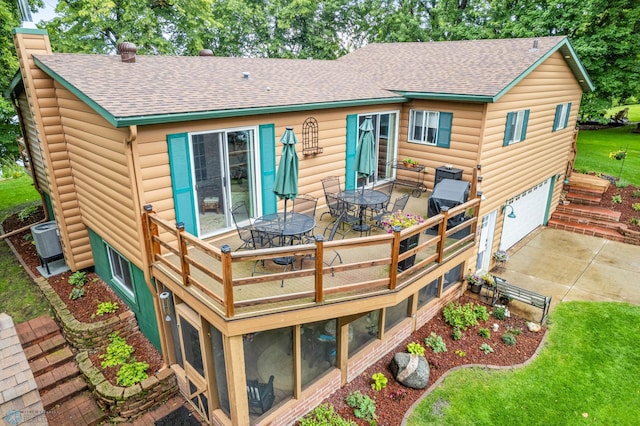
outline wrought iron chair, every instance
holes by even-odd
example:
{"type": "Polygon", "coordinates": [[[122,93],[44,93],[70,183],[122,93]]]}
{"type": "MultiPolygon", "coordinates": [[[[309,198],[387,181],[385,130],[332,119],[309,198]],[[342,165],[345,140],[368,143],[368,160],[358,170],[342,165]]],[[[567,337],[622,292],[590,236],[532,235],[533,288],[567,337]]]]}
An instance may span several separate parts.
{"type": "Polygon", "coordinates": [[[332,176],[322,179],[322,183],[326,202],[329,210],[321,214],[320,219],[321,221],[325,214],[329,214],[336,219],[340,213],[340,209],[339,204],[341,203],[336,197],[337,194],[342,191],[340,182],[340,178],[337,176],[332,176]]]}
{"type": "MultiPolygon", "coordinates": [[[[251,232],[252,240],[252,246],[256,249],[274,247],[282,246],[276,242],[280,237],[264,232],[260,231],[254,228],[251,232]]],[[[291,266],[292,270],[295,270],[295,260],[294,256],[285,256],[271,259],[271,262],[276,265],[281,266],[284,268],[282,272],[286,272],[289,266],[291,266]]],[[[263,275],[273,273],[267,270],[264,260],[255,260],[252,270],[251,276],[258,274],[263,275]],[[258,270],[258,265],[260,265],[263,270],[258,270]]],[[[281,288],[285,284],[283,279],[281,282],[281,288]]]]}
{"type": "Polygon", "coordinates": [[[304,194],[300,194],[293,200],[293,204],[292,211],[298,213],[307,215],[315,218],[315,213],[317,205],[317,198],[310,195],[304,194]]]}
{"type": "Polygon", "coordinates": [[[254,243],[253,234],[252,236],[253,227],[247,207],[244,201],[239,201],[234,204],[231,210],[231,214],[239,237],[242,243],[236,250],[245,249],[252,249],[256,248],[253,243],[254,243]],[[248,221],[248,225],[239,225],[243,223],[248,221]]]}
{"type": "MultiPolygon", "coordinates": [[[[322,233],[324,237],[329,230],[329,235],[325,241],[333,241],[337,234],[341,235],[343,239],[345,236],[345,234],[338,231],[341,226],[343,220],[346,215],[346,212],[343,212],[334,222],[326,227],[322,233]]],[[[331,261],[324,260],[324,264],[328,266],[332,266],[335,261],[338,260],[340,264],[344,263],[340,254],[337,250],[332,250],[334,251],[334,255],[331,261]]],[[[303,264],[304,260],[313,260],[316,258],[311,255],[305,255],[300,260],[300,269],[302,269],[303,264]]],[[[304,243],[315,243],[315,238],[310,238],[305,239],[304,243]]],[[[332,276],[334,275],[332,271],[332,276]]]]}

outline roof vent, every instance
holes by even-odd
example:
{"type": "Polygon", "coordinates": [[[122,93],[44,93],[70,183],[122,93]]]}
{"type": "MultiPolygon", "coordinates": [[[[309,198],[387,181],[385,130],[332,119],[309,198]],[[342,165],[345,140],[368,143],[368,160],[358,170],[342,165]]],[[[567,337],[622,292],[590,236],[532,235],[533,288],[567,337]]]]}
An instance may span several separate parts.
{"type": "Polygon", "coordinates": [[[120,53],[122,62],[129,63],[134,63],[137,51],[137,47],[133,43],[129,42],[123,42],[118,44],[117,48],[119,53],[120,53]]]}
{"type": "Polygon", "coordinates": [[[243,79],[248,80],[249,80],[250,76],[250,73],[248,72],[243,72],[242,75],[243,79]]]}
{"type": "Polygon", "coordinates": [[[536,52],[538,50],[538,46],[539,42],[538,39],[534,39],[533,41],[533,45],[531,49],[528,50],[531,52],[536,52]]]}
{"type": "Polygon", "coordinates": [[[198,56],[214,56],[213,53],[214,52],[210,49],[201,49],[198,54],[198,56]]]}

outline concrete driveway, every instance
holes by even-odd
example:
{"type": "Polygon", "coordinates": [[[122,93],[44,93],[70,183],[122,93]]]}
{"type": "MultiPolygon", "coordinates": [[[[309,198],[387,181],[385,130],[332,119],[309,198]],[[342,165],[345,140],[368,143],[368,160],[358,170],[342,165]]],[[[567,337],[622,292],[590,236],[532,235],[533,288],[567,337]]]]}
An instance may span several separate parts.
{"type": "MultiPolygon", "coordinates": [[[[509,250],[510,257],[504,271],[494,271],[494,274],[502,277],[513,284],[552,297],[551,311],[561,301],[602,301],[625,302],[640,305],[640,246],[631,245],[556,229],[542,227],[509,250]]],[[[533,320],[540,321],[540,310],[515,301],[510,304],[511,310],[533,320]]]]}

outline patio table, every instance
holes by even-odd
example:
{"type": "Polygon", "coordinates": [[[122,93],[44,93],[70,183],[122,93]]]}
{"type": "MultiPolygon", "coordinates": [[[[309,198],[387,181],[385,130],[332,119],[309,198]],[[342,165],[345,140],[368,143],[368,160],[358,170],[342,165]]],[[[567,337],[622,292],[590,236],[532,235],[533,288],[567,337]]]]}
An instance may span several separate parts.
{"type": "Polygon", "coordinates": [[[385,203],[388,199],[387,194],[373,189],[353,189],[343,191],[337,194],[337,198],[347,204],[357,206],[359,207],[359,223],[353,226],[353,229],[360,232],[367,232],[371,227],[363,221],[365,209],[368,208],[385,203]]]}
{"type": "Polygon", "coordinates": [[[293,239],[300,238],[315,228],[315,217],[299,213],[293,212],[286,212],[286,217],[284,212],[278,212],[261,216],[256,219],[254,223],[255,229],[261,232],[280,239],[280,245],[285,245],[287,241],[292,243],[293,239]]]}

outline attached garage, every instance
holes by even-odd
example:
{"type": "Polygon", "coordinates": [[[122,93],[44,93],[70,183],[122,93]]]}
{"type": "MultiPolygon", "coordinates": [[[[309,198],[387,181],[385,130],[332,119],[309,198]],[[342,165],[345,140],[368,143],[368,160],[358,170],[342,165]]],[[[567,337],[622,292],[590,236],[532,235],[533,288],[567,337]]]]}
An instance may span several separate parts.
{"type": "Polygon", "coordinates": [[[500,247],[501,250],[507,250],[539,226],[544,224],[549,198],[550,197],[551,179],[547,180],[508,200],[504,212],[502,233],[500,247]]]}

